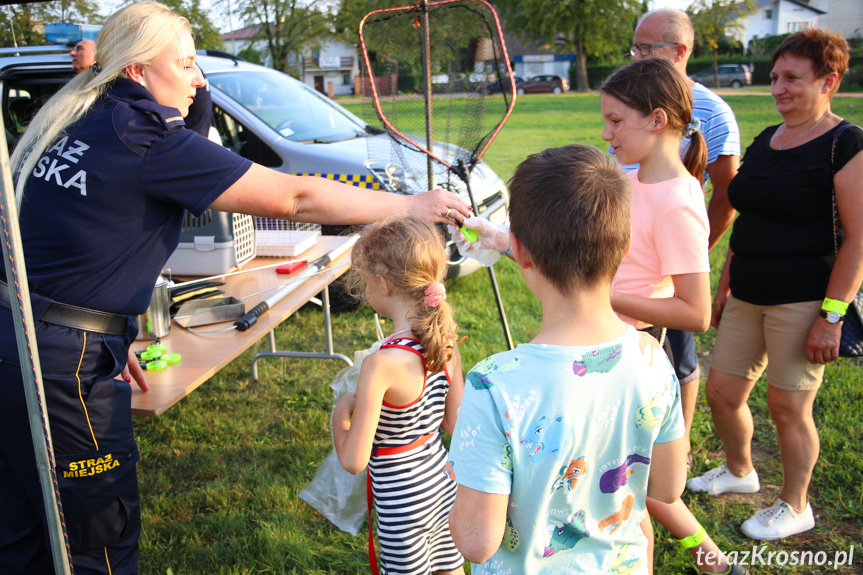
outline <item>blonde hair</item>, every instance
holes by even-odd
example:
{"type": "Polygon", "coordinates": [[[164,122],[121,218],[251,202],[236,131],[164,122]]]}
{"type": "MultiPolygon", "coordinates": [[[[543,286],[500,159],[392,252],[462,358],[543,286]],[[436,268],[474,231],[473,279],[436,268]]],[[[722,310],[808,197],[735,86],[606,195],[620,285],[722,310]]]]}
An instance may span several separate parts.
{"type": "Polygon", "coordinates": [[[126,67],[135,64],[149,64],[158,57],[171,42],[177,42],[181,31],[192,31],[187,19],[177,14],[163,4],[150,0],[145,0],[128,5],[115,13],[107,19],[96,43],[96,64],[75,76],[45,104],[32,120],[16,148],[11,160],[13,174],[16,178],[16,196],[19,208],[27,181],[38,160],[47,147],[63,134],[67,127],[84,117],[90,108],[116,78],[126,76],[126,67]]]}
{"type": "Polygon", "coordinates": [[[430,285],[443,280],[446,272],[446,255],[442,237],[432,223],[412,217],[371,225],[352,249],[352,267],[347,280],[348,291],[356,298],[364,297],[366,286],[378,274],[383,277],[392,291],[415,302],[408,315],[412,330],[419,338],[426,351],[428,370],[433,373],[440,372],[452,356],[455,344],[456,330],[452,307],[444,300],[433,308],[425,303],[425,291],[430,285]]]}

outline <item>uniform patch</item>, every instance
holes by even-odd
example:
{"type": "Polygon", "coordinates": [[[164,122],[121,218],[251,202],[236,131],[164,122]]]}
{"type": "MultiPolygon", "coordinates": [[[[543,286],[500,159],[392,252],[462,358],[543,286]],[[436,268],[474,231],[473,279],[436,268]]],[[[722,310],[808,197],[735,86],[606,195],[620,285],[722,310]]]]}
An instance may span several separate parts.
{"type": "Polygon", "coordinates": [[[88,477],[103,473],[120,465],[120,461],[113,458],[112,454],[108,453],[103,457],[70,462],[68,470],[62,470],[63,478],[88,477]]]}

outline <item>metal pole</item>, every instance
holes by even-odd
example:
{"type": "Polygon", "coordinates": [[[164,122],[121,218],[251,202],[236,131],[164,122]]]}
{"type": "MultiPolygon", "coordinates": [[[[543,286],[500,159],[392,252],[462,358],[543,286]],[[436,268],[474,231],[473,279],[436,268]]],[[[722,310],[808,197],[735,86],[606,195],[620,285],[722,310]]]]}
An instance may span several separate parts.
{"type": "Polygon", "coordinates": [[[434,188],[433,166],[434,162],[433,157],[434,150],[433,129],[433,113],[431,68],[430,55],[430,44],[427,0],[420,0],[419,5],[421,16],[422,46],[422,61],[423,77],[425,84],[424,95],[426,130],[426,149],[431,153],[427,155],[427,186],[429,190],[434,188]]]}
{"type": "Polygon", "coordinates": [[[13,47],[18,48],[17,41],[14,26],[13,14],[11,6],[7,5],[7,12],[10,24],[10,28],[12,33],[13,39],[13,47]]]}
{"type": "MultiPolygon", "coordinates": [[[[514,346],[503,303],[493,266],[487,266],[492,287],[499,313],[508,349],[513,350],[514,346]]],[[[472,192],[470,184],[470,174],[463,160],[459,160],[457,166],[457,172],[465,183],[474,214],[479,215],[478,207],[472,192]]]]}
{"type": "MultiPolygon", "coordinates": [[[[9,160],[7,143],[5,137],[0,137],[0,169],[2,180],[2,192],[0,196],[0,222],[2,226],[3,240],[2,244],[7,282],[9,286],[10,300],[33,445],[43,494],[43,500],[48,522],[48,530],[55,572],[67,575],[71,573],[71,555],[66,534],[60,519],[62,505],[59,499],[59,488],[57,483],[49,421],[44,409],[44,392],[31,306],[29,290],[18,223],[18,216],[9,160]]],[[[5,133],[4,121],[0,115],[0,132],[5,133]]]]}

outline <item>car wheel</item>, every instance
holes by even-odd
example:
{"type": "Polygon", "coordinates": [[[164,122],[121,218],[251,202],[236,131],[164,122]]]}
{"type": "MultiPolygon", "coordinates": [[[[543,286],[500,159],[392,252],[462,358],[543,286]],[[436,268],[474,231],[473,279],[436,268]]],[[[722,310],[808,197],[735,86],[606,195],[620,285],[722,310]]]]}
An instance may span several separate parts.
{"type": "Polygon", "coordinates": [[[517,90],[517,94],[520,95],[524,95],[525,93],[524,89],[522,88],[518,88],[517,90]]]}
{"type": "Polygon", "coordinates": [[[560,94],[562,91],[560,87],[556,86],[553,89],[553,93],[556,94],[560,94]]]}
{"type": "Polygon", "coordinates": [[[733,80],[731,83],[731,87],[734,88],[739,88],[743,85],[741,81],[737,80],[733,80]]]}

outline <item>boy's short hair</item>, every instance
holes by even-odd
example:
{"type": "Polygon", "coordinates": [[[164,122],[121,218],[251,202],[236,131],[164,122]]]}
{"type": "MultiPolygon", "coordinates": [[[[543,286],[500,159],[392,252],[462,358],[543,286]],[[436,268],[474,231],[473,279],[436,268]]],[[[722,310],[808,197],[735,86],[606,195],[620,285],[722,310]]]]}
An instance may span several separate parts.
{"type": "Polygon", "coordinates": [[[614,159],[592,146],[574,144],[558,148],[549,148],[539,153],[531,155],[518,166],[510,182],[510,214],[511,230],[530,253],[533,264],[561,293],[567,294],[578,288],[588,287],[604,280],[611,282],[626,251],[631,234],[630,217],[631,187],[629,179],[614,159]]]}

